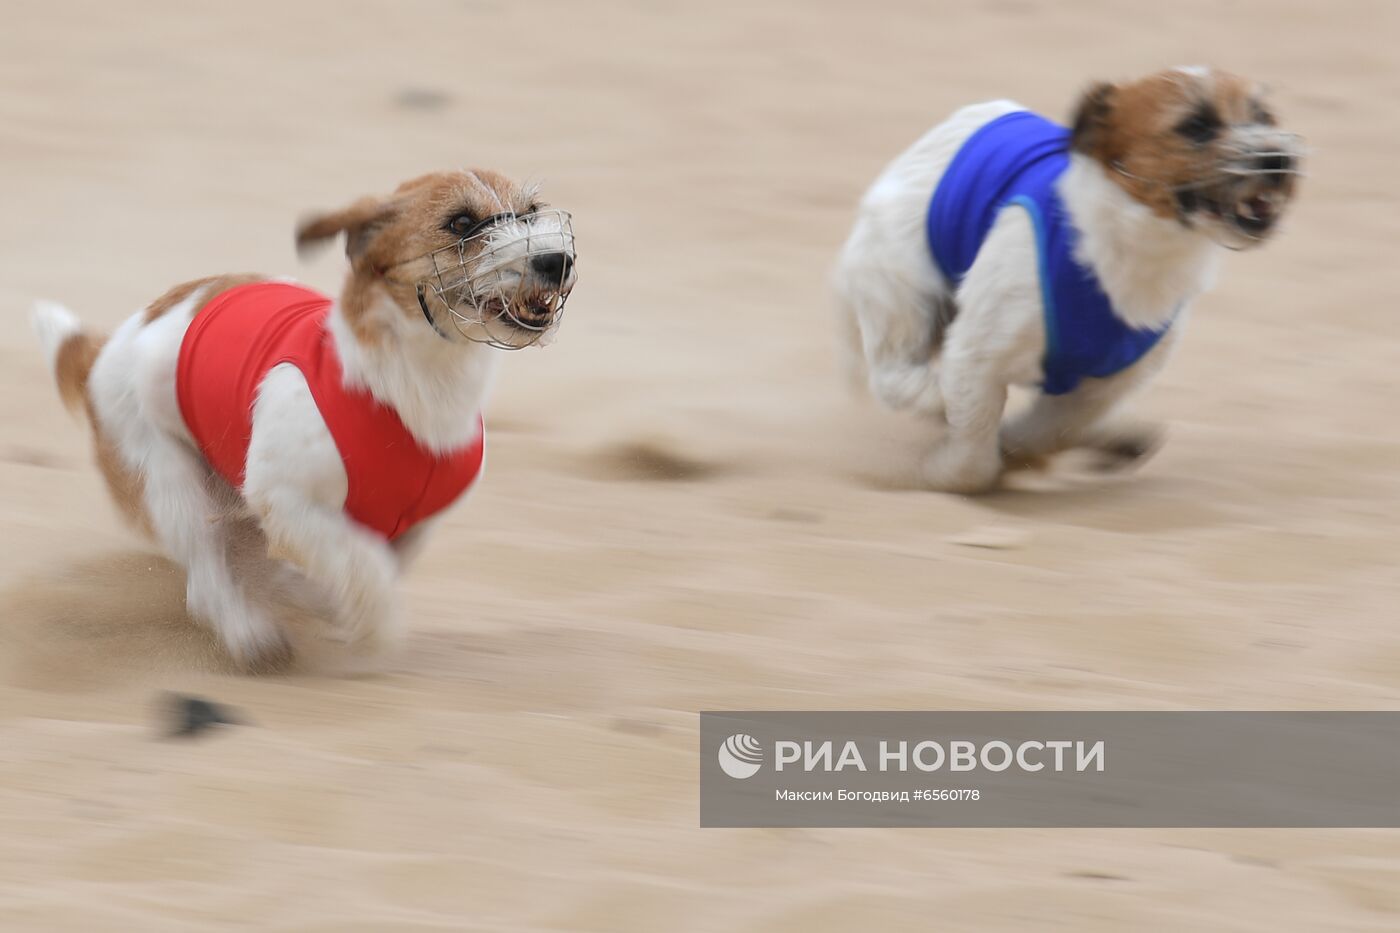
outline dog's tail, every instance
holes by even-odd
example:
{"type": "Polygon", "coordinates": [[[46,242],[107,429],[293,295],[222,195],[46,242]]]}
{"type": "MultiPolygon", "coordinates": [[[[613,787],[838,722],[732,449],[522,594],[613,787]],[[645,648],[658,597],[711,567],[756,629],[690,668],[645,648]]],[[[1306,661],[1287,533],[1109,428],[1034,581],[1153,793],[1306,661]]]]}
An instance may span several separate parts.
{"type": "Polygon", "coordinates": [[[36,303],[31,314],[31,322],[54,375],[61,398],[69,410],[82,413],[86,407],[86,387],[91,371],[105,340],[83,330],[81,323],[71,311],[57,303],[42,301],[36,303]]]}

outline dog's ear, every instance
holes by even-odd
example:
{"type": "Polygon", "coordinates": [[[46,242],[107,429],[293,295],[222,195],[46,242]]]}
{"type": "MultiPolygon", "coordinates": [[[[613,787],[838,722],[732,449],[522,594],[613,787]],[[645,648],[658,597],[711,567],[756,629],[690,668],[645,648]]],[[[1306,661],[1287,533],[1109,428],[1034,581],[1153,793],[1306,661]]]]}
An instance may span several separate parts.
{"type": "Polygon", "coordinates": [[[376,231],[394,215],[395,207],[391,201],[374,197],[365,197],[338,211],[308,215],[300,222],[296,231],[296,245],[299,254],[304,255],[341,233],[346,234],[346,254],[353,261],[363,255],[376,231]]]}
{"type": "Polygon", "coordinates": [[[1107,144],[1117,89],[1115,85],[1105,82],[1098,82],[1089,87],[1081,96],[1075,110],[1072,122],[1071,148],[1076,151],[1108,161],[1107,144]]]}

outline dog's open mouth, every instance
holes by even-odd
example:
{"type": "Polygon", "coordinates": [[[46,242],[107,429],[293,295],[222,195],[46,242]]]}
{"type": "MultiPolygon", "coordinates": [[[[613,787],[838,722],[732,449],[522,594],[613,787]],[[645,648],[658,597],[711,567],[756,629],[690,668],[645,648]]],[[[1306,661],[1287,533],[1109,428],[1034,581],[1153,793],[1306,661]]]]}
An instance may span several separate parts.
{"type": "Polygon", "coordinates": [[[1291,197],[1294,179],[1299,175],[1296,158],[1291,156],[1285,162],[1280,155],[1280,167],[1227,167],[1219,175],[1199,182],[1184,184],[1175,189],[1178,211],[1184,222],[1195,212],[1206,214],[1250,241],[1262,241],[1273,232],[1291,197]]]}
{"type": "Polygon", "coordinates": [[[1270,231],[1281,213],[1282,197],[1275,191],[1264,191],[1236,200],[1230,207],[1227,215],[1222,215],[1222,219],[1231,223],[1245,234],[1254,237],[1262,237],[1270,231]]]}
{"type": "Polygon", "coordinates": [[[482,321],[498,321],[518,329],[533,332],[545,331],[555,323],[563,302],[563,297],[557,294],[550,295],[540,294],[518,297],[510,301],[500,298],[488,298],[479,304],[482,321]]]}
{"type": "Polygon", "coordinates": [[[1177,192],[1178,206],[1185,215],[1198,210],[1213,217],[1252,239],[1262,239],[1272,231],[1281,214],[1286,202],[1286,195],[1276,189],[1263,189],[1251,187],[1252,191],[1226,190],[1208,193],[1198,190],[1184,190],[1177,192]]]}

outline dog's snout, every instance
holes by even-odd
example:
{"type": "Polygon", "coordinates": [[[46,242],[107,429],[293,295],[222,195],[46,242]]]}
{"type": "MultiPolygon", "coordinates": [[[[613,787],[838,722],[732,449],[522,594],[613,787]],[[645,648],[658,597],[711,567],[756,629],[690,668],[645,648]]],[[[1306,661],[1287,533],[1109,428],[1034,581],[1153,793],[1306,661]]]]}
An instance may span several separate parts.
{"type": "Polygon", "coordinates": [[[568,276],[572,269],[573,259],[567,252],[559,251],[532,256],[531,265],[534,271],[543,277],[551,280],[562,281],[568,276]]]}
{"type": "Polygon", "coordinates": [[[1296,162],[1293,156],[1286,153],[1279,153],[1275,152],[1259,156],[1257,160],[1258,170],[1268,173],[1288,173],[1294,170],[1296,162]]]}

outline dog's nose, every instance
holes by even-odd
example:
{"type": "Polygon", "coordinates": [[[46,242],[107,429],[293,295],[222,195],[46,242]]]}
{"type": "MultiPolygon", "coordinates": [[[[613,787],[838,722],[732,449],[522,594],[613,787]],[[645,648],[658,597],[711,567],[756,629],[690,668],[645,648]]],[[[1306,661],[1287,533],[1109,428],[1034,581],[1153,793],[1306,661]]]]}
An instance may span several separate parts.
{"type": "Polygon", "coordinates": [[[1258,157],[1257,164],[1259,170],[1268,173],[1287,173],[1293,170],[1295,163],[1294,158],[1290,155],[1282,153],[1271,153],[1258,157]]]}
{"type": "Polygon", "coordinates": [[[573,259],[567,252],[559,251],[537,255],[531,258],[531,265],[535,272],[541,276],[548,279],[562,282],[570,273],[573,263],[573,259]]]}

